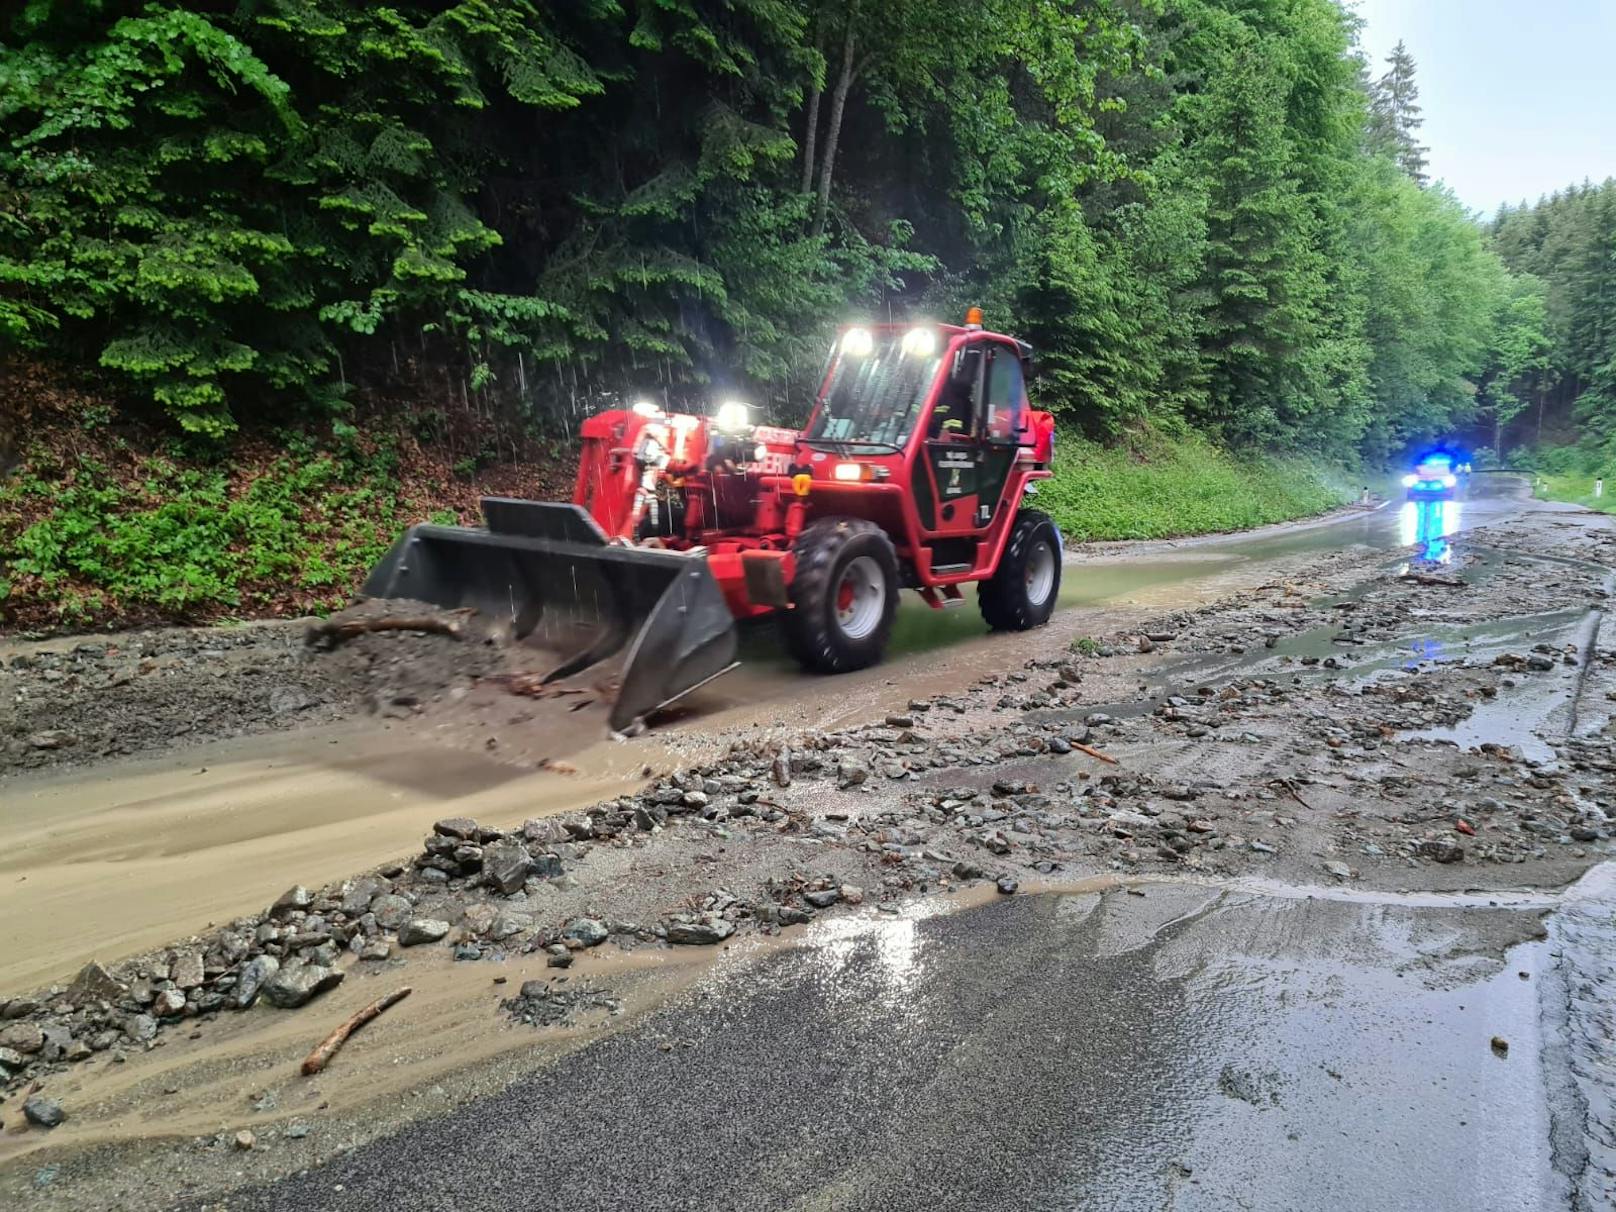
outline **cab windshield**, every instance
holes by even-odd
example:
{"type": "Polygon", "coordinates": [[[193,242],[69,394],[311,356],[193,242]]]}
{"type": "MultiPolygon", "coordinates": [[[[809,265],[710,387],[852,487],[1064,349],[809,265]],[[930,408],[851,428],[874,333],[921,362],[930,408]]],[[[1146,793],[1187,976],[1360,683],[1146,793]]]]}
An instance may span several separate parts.
{"type": "Polygon", "coordinates": [[[906,333],[878,333],[855,329],[844,335],[833,358],[820,405],[804,438],[810,445],[879,447],[902,451],[914,429],[940,365],[942,342],[934,330],[916,329],[906,333]],[[924,333],[927,339],[917,340],[916,333],[924,333]]]}

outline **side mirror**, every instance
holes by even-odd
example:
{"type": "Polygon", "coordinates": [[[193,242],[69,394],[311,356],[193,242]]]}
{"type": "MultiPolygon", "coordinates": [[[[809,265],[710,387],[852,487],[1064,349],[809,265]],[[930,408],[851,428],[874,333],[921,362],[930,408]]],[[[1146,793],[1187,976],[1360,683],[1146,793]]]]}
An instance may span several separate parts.
{"type": "Polygon", "coordinates": [[[977,383],[982,362],[983,352],[981,346],[968,346],[957,351],[950,373],[951,386],[964,390],[973,390],[977,383]]]}

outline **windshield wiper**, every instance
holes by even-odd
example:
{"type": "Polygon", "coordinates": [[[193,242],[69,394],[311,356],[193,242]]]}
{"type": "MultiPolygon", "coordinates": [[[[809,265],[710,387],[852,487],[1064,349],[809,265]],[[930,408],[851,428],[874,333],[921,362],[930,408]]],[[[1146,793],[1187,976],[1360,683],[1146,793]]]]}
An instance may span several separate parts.
{"type": "Polygon", "coordinates": [[[874,440],[854,439],[802,438],[803,443],[811,447],[826,446],[834,450],[857,446],[888,450],[901,454],[903,449],[900,445],[888,442],[874,440]]]}

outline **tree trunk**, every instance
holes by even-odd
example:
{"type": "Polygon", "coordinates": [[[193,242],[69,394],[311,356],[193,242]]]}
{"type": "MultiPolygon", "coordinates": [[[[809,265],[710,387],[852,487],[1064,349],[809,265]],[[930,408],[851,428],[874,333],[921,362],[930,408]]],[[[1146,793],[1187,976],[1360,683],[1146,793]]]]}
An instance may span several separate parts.
{"type": "Polygon", "coordinates": [[[856,29],[858,6],[855,2],[849,10],[840,72],[833,93],[823,160],[820,169],[818,195],[814,234],[818,236],[823,230],[826,222],[835,161],[846,99],[855,75],[856,29]]]}
{"type": "Polygon", "coordinates": [[[807,112],[803,149],[802,171],[800,191],[805,194],[809,193],[813,187],[817,131],[822,93],[822,89],[816,86],[811,91],[807,112]]]}
{"type": "MultiPolygon", "coordinates": [[[[813,188],[819,114],[823,92],[822,84],[817,83],[812,86],[806,116],[803,149],[802,170],[800,192],[807,195],[813,188]]],[[[825,14],[822,6],[815,18],[814,49],[822,54],[825,34],[825,14]]]]}

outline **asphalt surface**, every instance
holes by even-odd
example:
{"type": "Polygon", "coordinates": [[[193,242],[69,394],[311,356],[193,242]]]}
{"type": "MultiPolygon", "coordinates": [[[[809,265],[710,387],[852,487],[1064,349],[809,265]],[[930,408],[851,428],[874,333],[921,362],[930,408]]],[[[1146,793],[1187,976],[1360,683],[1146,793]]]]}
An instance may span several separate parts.
{"type": "MultiPolygon", "coordinates": [[[[1586,1160],[1587,1101],[1566,1048],[1566,949],[1590,940],[1544,939],[1542,907],[1307,898],[1159,883],[1131,892],[1019,896],[955,914],[922,904],[898,919],[877,913],[826,923],[801,946],[726,960],[711,979],[634,1028],[602,1040],[538,1075],[295,1178],[229,1199],[230,1209],[651,1209],[1203,1209],[1504,1210],[1609,1206],[1572,1197],[1586,1160]]],[[[1577,918],[1609,955],[1609,904],[1577,918]]]]}

